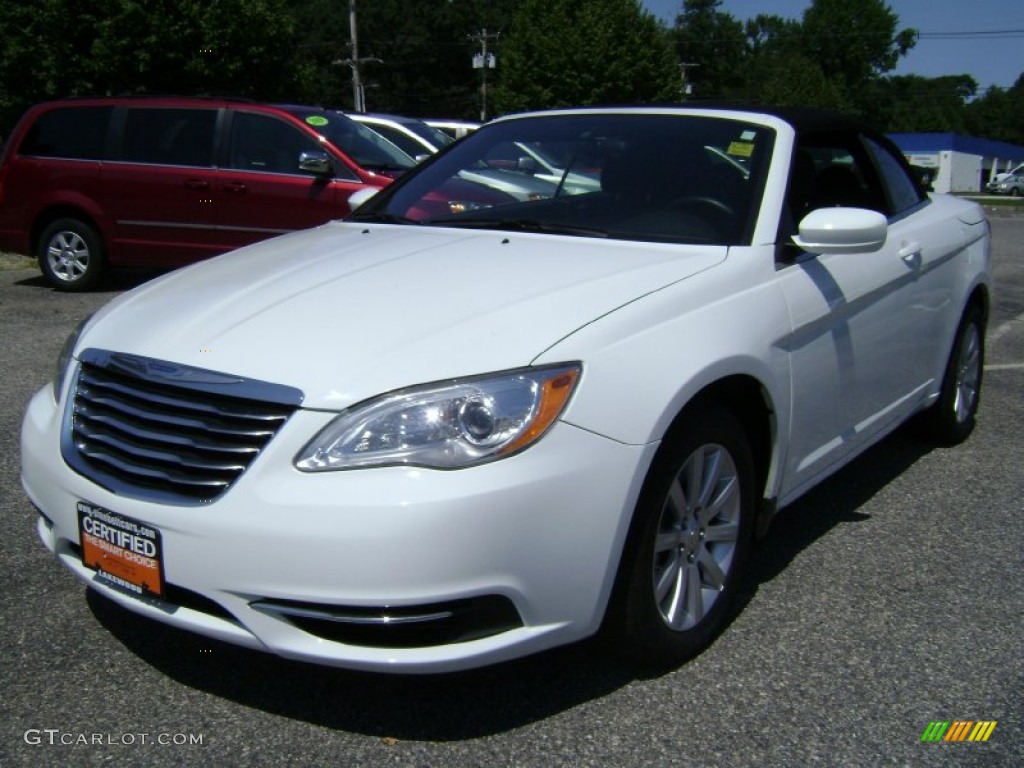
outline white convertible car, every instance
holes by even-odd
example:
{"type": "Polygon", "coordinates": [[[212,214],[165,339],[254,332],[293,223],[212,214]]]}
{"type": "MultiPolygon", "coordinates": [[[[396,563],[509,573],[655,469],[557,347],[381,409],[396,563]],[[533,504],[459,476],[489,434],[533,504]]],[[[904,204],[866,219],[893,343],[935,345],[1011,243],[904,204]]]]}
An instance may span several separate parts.
{"type": "Polygon", "coordinates": [[[750,549],[773,514],[913,416],[937,440],[950,445],[968,437],[978,409],[990,292],[989,227],[977,204],[919,190],[901,154],[885,138],[852,121],[820,112],[639,108],[570,110],[510,116],[481,128],[363,204],[348,220],[277,238],[169,274],[121,296],[88,319],[66,343],[54,381],[33,396],[22,434],[23,486],[40,513],[38,535],[76,577],[117,604],[160,622],[294,659],[361,669],[418,672],[462,669],[517,657],[605,631],[637,660],[674,665],[705,648],[727,621],[750,549]],[[524,201],[459,175],[510,141],[541,147],[572,172],[601,180],[596,190],[551,183],[548,194],[524,201]]]}

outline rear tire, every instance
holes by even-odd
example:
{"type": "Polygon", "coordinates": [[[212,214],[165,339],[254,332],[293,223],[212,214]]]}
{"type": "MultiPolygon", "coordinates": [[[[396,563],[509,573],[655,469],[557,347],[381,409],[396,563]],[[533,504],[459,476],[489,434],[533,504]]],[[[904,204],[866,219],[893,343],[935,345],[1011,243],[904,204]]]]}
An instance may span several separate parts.
{"type": "Polygon", "coordinates": [[[929,438],[942,445],[953,445],[963,442],[973,430],[980,401],[984,364],[985,318],[980,308],[973,304],[965,312],[958,327],[946,368],[938,401],[922,414],[922,425],[929,438]]]}
{"type": "Polygon", "coordinates": [[[645,482],[627,541],[607,624],[608,634],[627,657],[644,667],[658,670],[673,667],[700,652],[714,639],[729,620],[751,544],[754,521],[755,472],[748,438],[736,417],[721,408],[709,407],[687,413],[659,452],[645,482]]]}
{"type": "Polygon", "coordinates": [[[38,261],[44,276],[52,286],[61,291],[75,292],[88,290],[97,284],[103,267],[104,251],[102,239],[93,227],[76,218],[64,218],[56,220],[44,229],[40,237],[37,252],[38,261]]]}

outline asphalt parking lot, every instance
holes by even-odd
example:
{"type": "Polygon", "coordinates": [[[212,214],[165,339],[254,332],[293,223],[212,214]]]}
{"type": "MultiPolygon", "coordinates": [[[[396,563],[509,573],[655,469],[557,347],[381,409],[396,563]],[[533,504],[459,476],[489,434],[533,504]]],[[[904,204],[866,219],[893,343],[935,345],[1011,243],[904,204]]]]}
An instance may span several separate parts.
{"type": "Polygon", "coordinates": [[[64,296],[49,289],[35,270],[8,259],[0,276],[0,542],[0,766],[76,765],[595,766],[1024,766],[1024,331],[1024,215],[992,214],[996,292],[988,333],[988,355],[979,427],[965,445],[937,450],[902,429],[781,514],[754,557],[742,611],[711,649],[676,671],[654,678],[636,677],[588,642],[489,669],[443,676],[399,678],[307,666],[209,641],[137,617],[86,591],[54,562],[34,535],[35,513],[19,488],[18,432],[26,401],[49,377],[66,335],[84,315],[143,278],[124,274],[101,292],[64,296]],[[932,721],[996,721],[988,742],[923,742],[921,736],[932,721]]]}

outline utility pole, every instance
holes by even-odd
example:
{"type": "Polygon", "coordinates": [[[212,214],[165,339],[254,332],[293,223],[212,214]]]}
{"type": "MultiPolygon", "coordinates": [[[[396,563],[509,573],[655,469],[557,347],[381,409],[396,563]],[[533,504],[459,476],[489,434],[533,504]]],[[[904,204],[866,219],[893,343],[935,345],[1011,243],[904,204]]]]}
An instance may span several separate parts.
{"type": "Polygon", "coordinates": [[[481,122],[486,122],[487,118],[487,70],[496,68],[496,54],[488,52],[488,40],[497,40],[501,32],[489,34],[485,27],[482,31],[468,37],[482,46],[480,52],[473,55],[473,69],[482,69],[481,100],[481,122]]]}
{"type": "Polygon", "coordinates": [[[687,73],[687,69],[699,67],[700,63],[684,62],[680,62],[679,66],[681,73],[681,101],[686,101],[687,97],[691,95],[693,89],[692,85],[688,80],[687,73]]]}
{"type": "Polygon", "coordinates": [[[384,63],[381,59],[374,57],[359,57],[358,46],[356,0],[349,0],[349,15],[351,56],[347,59],[338,59],[334,63],[340,65],[347,65],[351,68],[352,74],[353,102],[353,111],[362,113],[366,111],[365,92],[365,87],[361,80],[360,65],[365,62],[371,62],[384,63]]]}
{"type": "Polygon", "coordinates": [[[351,61],[353,94],[354,112],[365,112],[365,106],[364,97],[359,68],[360,61],[358,51],[356,0],[349,0],[349,15],[351,50],[351,61]]]}

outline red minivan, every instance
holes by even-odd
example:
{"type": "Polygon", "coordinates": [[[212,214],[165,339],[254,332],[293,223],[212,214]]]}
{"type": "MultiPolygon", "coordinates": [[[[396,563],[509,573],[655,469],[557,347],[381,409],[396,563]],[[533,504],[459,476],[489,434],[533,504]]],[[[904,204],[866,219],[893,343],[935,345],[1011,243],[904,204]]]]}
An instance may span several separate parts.
{"type": "Polygon", "coordinates": [[[15,127],[0,159],[0,249],[37,257],[44,276],[59,290],[77,291],[92,287],[106,266],[173,267],[215,255],[248,243],[346,216],[350,211],[349,198],[358,190],[380,188],[416,163],[374,132],[335,111],[312,107],[197,98],[116,97],[65,100],[40,104],[28,110],[15,127]]]}

